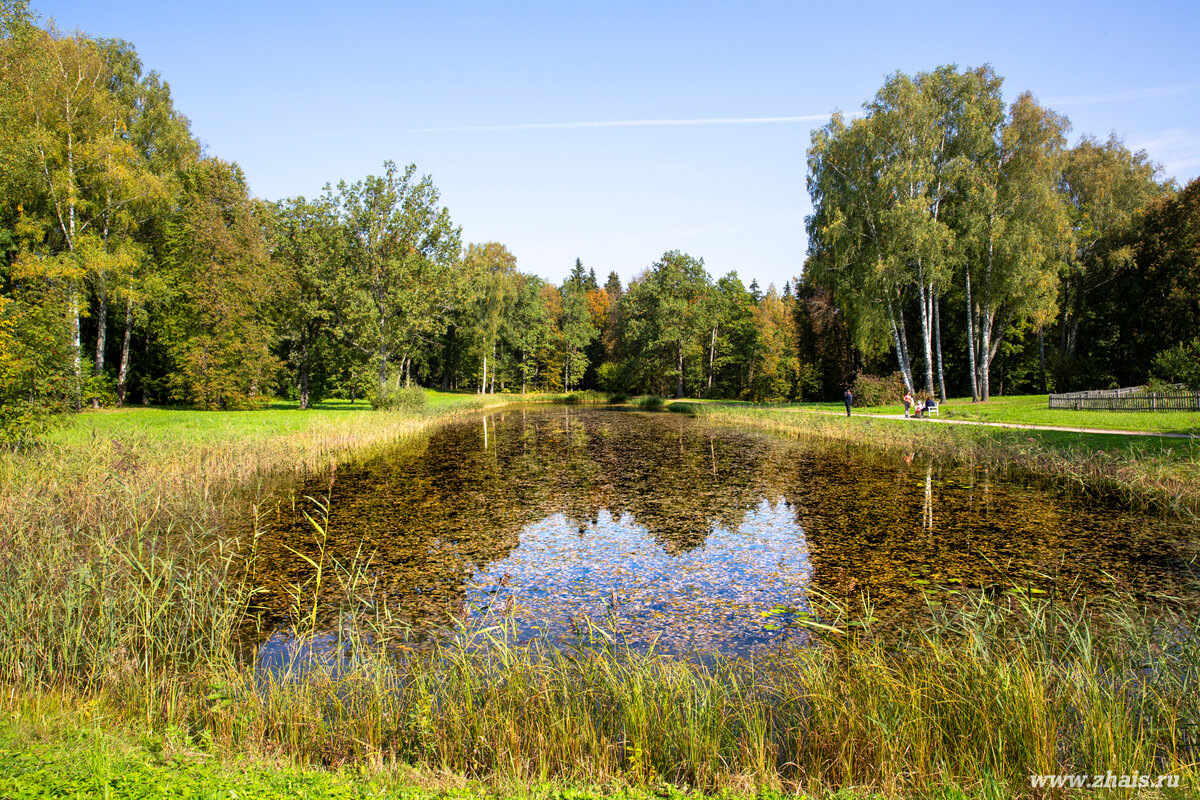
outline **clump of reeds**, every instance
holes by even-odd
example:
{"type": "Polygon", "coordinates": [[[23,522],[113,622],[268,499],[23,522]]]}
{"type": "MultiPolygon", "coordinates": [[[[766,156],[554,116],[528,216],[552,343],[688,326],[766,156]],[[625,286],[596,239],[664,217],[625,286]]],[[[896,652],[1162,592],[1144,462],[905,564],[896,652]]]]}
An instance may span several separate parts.
{"type": "Polygon", "coordinates": [[[191,723],[236,746],[284,750],[303,760],[407,764],[495,784],[656,785],[662,782],[714,790],[827,792],[857,786],[892,796],[922,795],[945,785],[975,790],[992,780],[1021,795],[1032,773],[1181,773],[1186,783],[1200,776],[1188,747],[1188,726],[1197,721],[1200,658],[1195,629],[1175,620],[1158,624],[1121,611],[1094,613],[1020,601],[1011,605],[978,598],[918,628],[884,637],[829,614],[815,643],[754,659],[699,661],[602,645],[610,634],[594,629],[578,648],[513,643],[503,623],[474,632],[462,630],[431,649],[396,652],[357,637],[339,658],[315,658],[301,646],[297,662],[269,674],[234,669],[219,676],[221,703],[191,703],[191,723]]]}
{"type": "Polygon", "coordinates": [[[696,417],[701,415],[701,404],[693,402],[679,401],[675,401],[667,404],[666,409],[671,412],[683,414],[687,416],[696,417]]]}
{"type": "Polygon", "coordinates": [[[636,398],[633,402],[635,406],[647,411],[660,411],[664,409],[666,405],[664,398],[654,395],[649,395],[636,398]]]}

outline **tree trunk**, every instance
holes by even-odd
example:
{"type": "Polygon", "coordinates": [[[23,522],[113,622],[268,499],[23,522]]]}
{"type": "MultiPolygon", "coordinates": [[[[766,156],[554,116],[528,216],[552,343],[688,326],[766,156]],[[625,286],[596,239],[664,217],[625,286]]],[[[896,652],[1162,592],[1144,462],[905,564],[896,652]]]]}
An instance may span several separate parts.
{"type": "MultiPolygon", "coordinates": [[[[145,333],[144,350],[144,364],[150,364],[149,357],[151,334],[147,329],[145,333]]],[[[142,405],[149,405],[150,400],[149,395],[149,391],[147,385],[147,381],[143,378],[142,385],[142,405]]]]}
{"type": "Polygon", "coordinates": [[[309,406],[310,385],[311,381],[310,374],[308,337],[306,333],[301,333],[301,359],[299,367],[299,392],[300,396],[299,401],[301,410],[306,410],[309,406]]]}
{"type": "Polygon", "coordinates": [[[928,395],[932,396],[934,392],[932,330],[931,317],[933,285],[924,283],[923,268],[918,260],[918,285],[920,304],[920,319],[924,360],[926,387],[928,395]]]}
{"type": "Polygon", "coordinates": [[[711,397],[714,376],[715,346],[715,341],[717,333],[717,326],[713,326],[710,344],[710,355],[708,367],[708,373],[706,395],[711,397]]]}
{"type": "Polygon", "coordinates": [[[526,350],[522,349],[522,376],[521,393],[523,396],[526,392],[527,366],[527,354],[526,350]]]}
{"type": "Polygon", "coordinates": [[[947,395],[945,387],[943,366],[942,343],[942,339],[940,329],[940,301],[937,297],[935,292],[933,311],[933,322],[935,331],[937,366],[937,374],[940,402],[945,403],[947,400],[947,395]]]}
{"type": "Polygon", "coordinates": [[[683,398],[683,351],[682,342],[680,339],[677,343],[677,357],[676,362],[677,372],[676,391],[675,398],[683,398]]]}
{"type": "Polygon", "coordinates": [[[980,390],[982,401],[986,402],[990,400],[990,360],[989,356],[994,312],[989,301],[984,306],[980,323],[981,331],[981,390],[980,390]]]}
{"type": "Polygon", "coordinates": [[[1046,394],[1047,388],[1045,358],[1044,325],[1039,325],[1038,330],[1039,366],[1041,392],[1046,394]]]}
{"type": "MultiPolygon", "coordinates": [[[[103,376],[105,364],[106,331],[107,315],[107,294],[103,272],[98,277],[97,294],[98,298],[97,321],[97,335],[94,365],[94,375],[98,377],[103,376]]],[[[92,399],[93,408],[98,409],[100,404],[98,395],[92,399]]]]}
{"type": "Polygon", "coordinates": [[[126,394],[132,324],[133,306],[132,298],[127,300],[120,364],[118,372],[117,389],[117,401],[119,407],[124,405],[126,394]]]}
{"type": "Polygon", "coordinates": [[[70,333],[70,349],[72,356],[74,385],[72,390],[74,411],[80,411],[82,406],[82,382],[81,349],[80,304],[78,286],[72,281],[68,302],[71,326],[70,333]]]}
{"type": "Polygon", "coordinates": [[[387,391],[386,383],[387,375],[387,360],[388,354],[385,346],[381,344],[377,350],[377,372],[379,399],[381,401],[386,397],[387,391]]]}
{"type": "Polygon", "coordinates": [[[969,362],[969,369],[972,397],[972,402],[979,402],[979,393],[977,377],[977,371],[974,320],[974,311],[971,286],[970,268],[968,264],[964,269],[965,279],[967,314],[967,331],[969,362]]]}
{"type": "Polygon", "coordinates": [[[899,312],[899,319],[897,319],[897,313],[890,299],[888,305],[889,318],[893,335],[894,344],[896,348],[899,365],[906,388],[909,393],[915,392],[907,350],[906,336],[903,329],[904,325],[902,311],[899,312]]]}
{"type": "MultiPolygon", "coordinates": [[[[71,283],[69,304],[71,320],[71,349],[73,361],[74,383],[73,390],[75,411],[81,410],[82,379],[81,358],[80,311],[79,288],[77,282],[72,279],[71,283]]],[[[68,145],[67,149],[68,171],[68,211],[69,223],[68,249],[74,254],[76,223],[76,212],[74,177],[73,131],[68,121],[67,132],[68,145]]],[[[67,105],[67,120],[72,120],[69,99],[67,105]]]]}
{"type": "Polygon", "coordinates": [[[487,380],[487,350],[486,345],[483,349],[482,376],[477,394],[483,394],[486,392],[487,380]]]}
{"type": "Polygon", "coordinates": [[[494,337],[493,339],[492,354],[492,364],[493,362],[490,389],[490,393],[494,395],[496,387],[496,342],[494,337]]]}

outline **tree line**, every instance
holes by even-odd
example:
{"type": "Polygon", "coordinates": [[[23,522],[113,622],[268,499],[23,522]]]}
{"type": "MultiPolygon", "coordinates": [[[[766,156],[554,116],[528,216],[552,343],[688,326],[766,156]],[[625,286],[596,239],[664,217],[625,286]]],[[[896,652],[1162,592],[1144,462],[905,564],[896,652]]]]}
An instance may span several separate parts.
{"type": "Polygon", "coordinates": [[[899,373],[905,386],[934,394],[1035,390],[1180,378],[1197,359],[1197,183],[1177,192],[1142,152],[1132,153],[1116,138],[1066,147],[1067,121],[1025,94],[1005,108],[991,68],[894,75],[853,121],[838,115],[814,134],[809,151],[809,256],[799,277],[779,289],[744,283],[734,270],[714,279],[701,258],[667,251],[626,285],[612,272],[603,283],[579,261],[560,285],[523,272],[503,243],[464,243],[430,177],[388,161],[379,174],[327,186],[319,196],[267,202],[252,196],[239,166],[203,152],[160,75],[144,68],[132,44],[40,27],[20,0],[0,5],[0,414],[11,420],[37,409],[151,403],[221,409],[259,406],[276,396],[297,398],[302,408],[324,397],[368,398],[384,406],[411,384],[483,392],[601,390],[764,400],[831,399],[865,375],[899,373]]]}
{"type": "Polygon", "coordinates": [[[1067,147],[1068,120],[1024,93],[1006,107],[1001,94],[1002,79],[989,67],[961,70],[948,66],[914,76],[893,74],[859,116],[849,122],[838,113],[811,137],[808,185],[815,211],[806,221],[810,244],[806,275],[830,291],[859,351],[896,365],[906,389],[946,398],[949,387],[987,401],[999,372],[1005,389],[1044,391],[1137,384],[1152,379],[1197,381],[1194,364],[1200,354],[1200,269],[1197,265],[1197,182],[1179,192],[1144,152],[1132,152],[1114,135],[1104,142],[1086,135],[1073,147],[1067,147]]]}

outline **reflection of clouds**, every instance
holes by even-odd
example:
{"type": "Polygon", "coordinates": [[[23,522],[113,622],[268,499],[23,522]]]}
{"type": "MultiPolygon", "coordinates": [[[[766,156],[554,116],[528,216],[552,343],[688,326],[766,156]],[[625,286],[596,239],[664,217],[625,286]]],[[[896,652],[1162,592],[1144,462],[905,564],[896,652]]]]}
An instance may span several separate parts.
{"type": "Polygon", "coordinates": [[[511,610],[523,635],[568,633],[572,619],[586,618],[602,626],[613,625],[634,644],[658,641],[658,648],[675,651],[706,650],[737,652],[769,640],[774,634],[764,628],[764,613],[780,606],[797,609],[806,607],[805,593],[811,574],[807,542],[789,502],[761,500],[734,530],[714,527],[701,547],[671,555],[629,512],[616,517],[602,508],[595,521],[581,526],[560,513],[523,527],[519,545],[509,555],[478,572],[468,591],[469,604],[480,610],[511,610]]]}

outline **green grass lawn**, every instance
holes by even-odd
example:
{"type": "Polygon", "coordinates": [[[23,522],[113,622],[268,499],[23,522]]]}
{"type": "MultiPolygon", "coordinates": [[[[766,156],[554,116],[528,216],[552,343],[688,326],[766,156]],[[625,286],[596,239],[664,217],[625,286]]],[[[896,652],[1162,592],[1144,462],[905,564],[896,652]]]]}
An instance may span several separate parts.
{"type": "MultiPolygon", "coordinates": [[[[939,407],[939,418],[1030,425],[1104,429],[1153,433],[1200,433],[1200,413],[1188,412],[1144,412],[1049,410],[1046,394],[996,397],[985,403],[972,403],[970,398],[953,398],[939,407]]],[[[893,404],[869,407],[855,407],[854,414],[903,414],[903,404],[898,400],[893,404]]],[[[787,407],[805,410],[837,412],[844,413],[844,406],[838,402],[825,403],[799,403],[787,407]]]]}
{"type": "MultiPolygon", "coordinates": [[[[95,703],[43,699],[0,703],[0,800],[23,800],[37,798],[106,798],[110,800],[143,800],[169,798],[184,800],[231,800],[242,797],[257,800],[501,800],[512,797],[524,800],[703,800],[713,796],[663,783],[656,787],[560,785],[485,786],[451,774],[433,774],[395,765],[341,768],[301,767],[255,755],[225,752],[173,725],[161,730],[138,729],[127,720],[94,717],[95,703]]],[[[1004,800],[1011,795],[995,782],[970,795],[953,786],[931,796],[941,800],[1004,800]]],[[[796,800],[870,800],[882,795],[845,789],[833,794],[799,795],[796,800]]],[[[744,795],[763,800],[783,800],[784,795],[777,791],[744,795]]],[[[723,791],[720,800],[738,800],[739,795],[723,791]]]]}
{"type": "MultiPolygon", "coordinates": [[[[87,410],[77,415],[69,415],[45,437],[48,443],[76,446],[96,437],[118,439],[134,435],[151,442],[169,443],[178,446],[198,444],[218,444],[223,440],[236,441],[240,444],[269,441],[307,433],[317,428],[348,429],[359,427],[371,418],[372,407],[365,401],[329,400],[313,404],[301,412],[297,401],[275,400],[262,409],[231,411],[211,411],[179,407],[133,406],[95,411],[87,410]]],[[[509,395],[482,396],[476,394],[426,390],[425,412],[433,414],[512,401],[509,395]]],[[[380,412],[378,419],[386,418],[388,412],[380,412]]]]}

